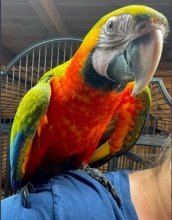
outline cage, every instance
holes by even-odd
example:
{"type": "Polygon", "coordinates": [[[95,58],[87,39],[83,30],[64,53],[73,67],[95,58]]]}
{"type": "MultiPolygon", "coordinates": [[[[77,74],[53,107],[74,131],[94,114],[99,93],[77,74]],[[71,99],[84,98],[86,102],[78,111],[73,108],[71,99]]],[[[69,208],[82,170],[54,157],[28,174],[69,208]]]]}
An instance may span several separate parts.
{"type": "MultiPolygon", "coordinates": [[[[28,90],[33,87],[44,74],[51,69],[56,66],[63,63],[71,58],[76,52],[83,40],[79,38],[53,38],[35,44],[24,50],[12,60],[4,70],[1,70],[1,199],[2,199],[10,195],[10,173],[9,154],[10,134],[11,128],[15,113],[21,100],[28,90]]],[[[141,135],[136,144],[129,152],[119,158],[114,158],[108,163],[99,168],[103,172],[120,169],[145,169],[145,163],[149,163],[149,154],[156,153],[165,142],[171,133],[171,118],[170,111],[172,103],[169,95],[163,83],[162,79],[157,78],[153,78],[149,85],[152,97],[152,106],[144,128],[141,135]]]]}

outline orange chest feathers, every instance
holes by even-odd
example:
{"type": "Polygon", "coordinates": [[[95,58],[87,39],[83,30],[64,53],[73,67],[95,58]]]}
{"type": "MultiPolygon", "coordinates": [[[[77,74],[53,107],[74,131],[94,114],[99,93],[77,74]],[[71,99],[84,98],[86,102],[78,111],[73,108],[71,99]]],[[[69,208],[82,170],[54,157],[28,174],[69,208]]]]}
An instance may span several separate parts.
{"type": "Polygon", "coordinates": [[[75,78],[75,83],[72,82],[72,78],[67,80],[63,77],[59,78],[55,76],[51,82],[52,92],[49,107],[47,113],[47,119],[48,123],[46,125],[42,130],[43,131],[41,136],[42,144],[49,146],[53,149],[55,149],[55,153],[61,154],[61,157],[71,156],[72,155],[77,154],[89,148],[90,146],[96,148],[97,145],[104,131],[108,125],[115,110],[120,104],[122,99],[123,94],[118,94],[114,91],[108,92],[104,92],[100,90],[95,89],[86,84],[78,76],[78,79],[75,78]]]}

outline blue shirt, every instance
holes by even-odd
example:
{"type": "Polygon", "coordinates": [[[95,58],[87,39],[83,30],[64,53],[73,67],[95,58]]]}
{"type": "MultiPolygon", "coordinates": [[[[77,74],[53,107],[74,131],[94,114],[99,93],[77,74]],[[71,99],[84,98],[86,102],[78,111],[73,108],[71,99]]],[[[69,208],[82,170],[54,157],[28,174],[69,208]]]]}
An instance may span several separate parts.
{"type": "Polygon", "coordinates": [[[28,220],[30,219],[35,220],[138,220],[134,207],[131,201],[128,175],[130,171],[118,171],[106,173],[105,175],[112,183],[119,194],[121,201],[121,208],[118,207],[117,203],[110,194],[99,182],[88,175],[80,171],[69,171],[59,176],[55,176],[43,184],[36,187],[34,193],[29,193],[28,200],[29,208],[25,208],[23,205],[23,198],[21,194],[12,196],[1,201],[1,220],[28,220]]]}

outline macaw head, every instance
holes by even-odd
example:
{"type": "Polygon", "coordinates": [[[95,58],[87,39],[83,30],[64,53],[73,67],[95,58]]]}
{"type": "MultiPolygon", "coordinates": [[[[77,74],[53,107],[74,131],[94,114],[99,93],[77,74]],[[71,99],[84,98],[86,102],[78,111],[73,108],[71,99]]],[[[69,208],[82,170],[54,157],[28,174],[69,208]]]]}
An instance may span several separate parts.
{"type": "Polygon", "coordinates": [[[162,51],[164,39],[167,35],[168,31],[168,23],[166,18],[160,13],[146,6],[132,5],[134,6],[129,6],[116,10],[100,19],[96,25],[92,28],[85,38],[81,47],[81,51],[89,54],[87,58],[87,63],[92,66],[92,76],[85,76],[86,80],[94,84],[92,77],[101,79],[103,77],[113,82],[120,84],[125,84],[129,82],[135,82],[132,95],[137,95],[150,81],[158,65],[162,51]]]}

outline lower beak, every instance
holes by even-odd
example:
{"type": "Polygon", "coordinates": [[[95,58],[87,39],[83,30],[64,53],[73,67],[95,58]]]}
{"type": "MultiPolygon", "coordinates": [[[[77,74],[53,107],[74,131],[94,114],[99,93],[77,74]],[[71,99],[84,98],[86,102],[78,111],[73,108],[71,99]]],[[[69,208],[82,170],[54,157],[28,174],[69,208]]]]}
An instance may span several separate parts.
{"type": "Polygon", "coordinates": [[[155,72],[159,62],[162,53],[164,33],[163,30],[156,28],[138,38],[134,40],[127,46],[126,50],[120,53],[113,58],[110,63],[107,69],[106,73],[108,78],[114,81],[121,83],[125,83],[135,81],[134,87],[133,91],[131,95],[136,95],[144,89],[151,79],[155,72]]]}

